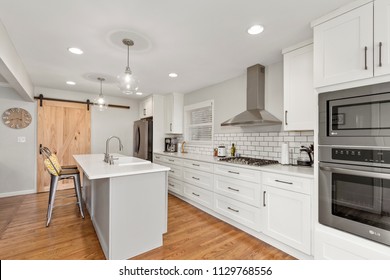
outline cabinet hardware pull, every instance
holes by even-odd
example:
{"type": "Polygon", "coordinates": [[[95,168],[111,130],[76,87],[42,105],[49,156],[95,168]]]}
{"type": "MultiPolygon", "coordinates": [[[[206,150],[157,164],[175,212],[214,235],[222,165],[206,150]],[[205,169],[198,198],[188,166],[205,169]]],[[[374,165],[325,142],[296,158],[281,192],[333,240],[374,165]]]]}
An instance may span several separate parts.
{"type": "Polygon", "coordinates": [[[169,183],[169,187],[170,186],[174,187],[176,185],[169,183]]]}
{"type": "Polygon", "coordinates": [[[379,67],[382,67],[382,42],[379,42],[379,67]]]}
{"type": "Polygon", "coordinates": [[[197,164],[194,164],[194,163],[191,165],[199,167],[201,165],[197,164]]]}
{"type": "Polygon", "coordinates": [[[231,188],[233,187],[228,187],[228,189],[238,192],[239,192],[239,189],[231,188]]]}
{"type": "Polygon", "coordinates": [[[235,209],[234,209],[230,207],[227,207],[228,209],[237,213],[240,211],[235,209]]]}
{"type": "Polygon", "coordinates": [[[145,117],[146,113],[146,109],[144,107],[143,111],[145,112],[143,113],[145,117]]]}
{"type": "Polygon", "coordinates": [[[200,196],[200,195],[193,192],[192,193],[192,194],[198,197],[200,196]]]}
{"type": "Polygon", "coordinates": [[[228,173],[236,174],[239,175],[241,173],[233,171],[228,171],[228,173]]]}
{"type": "Polygon", "coordinates": [[[172,133],[172,123],[170,123],[170,130],[172,133]]]}
{"type": "Polygon", "coordinates": [[[175,172],[172,170],[168,170],[173,173],[175,172]]]}
{"type": "Polygon", "coordinates": [[[191,177],[196,180],[200,180],[201,179],[193,176],[191,177]]]}
{"type": "Polygon", "coordinates": [[[367,70],[368,69],[367,66],[367,51],[368,49],[366,45],[364,49],[365,53],[365,68],[363,69],[367,70]]]}
{"type": "Polygon", "coordinates": [[[293,183],[292,182],[288,182],[279,180],[275,180],[275,182],[281,183],[288,184],[292,185],[293,183]]]}
{"type": "Polygon", "coordinates": [[[285,125],[288,125],[287,118],[288,111],[286,109],[285,111],[285,125]]]}
{"type": "Polygon", "coordinates": [[[265,197],[266,195],[266,191],[263,191],[263,207],[266,207],[265,197]]]}
{"type": "Polygon", "coordinates": [[[169,160],[170,162],[174,162],[174,160],[170,159],[169,160]]]}

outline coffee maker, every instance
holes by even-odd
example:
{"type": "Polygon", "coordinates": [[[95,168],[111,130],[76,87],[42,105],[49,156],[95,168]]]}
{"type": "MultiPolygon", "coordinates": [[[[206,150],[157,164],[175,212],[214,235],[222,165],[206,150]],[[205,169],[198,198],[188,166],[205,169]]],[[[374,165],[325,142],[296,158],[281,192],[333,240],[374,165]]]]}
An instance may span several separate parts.
{"type": "Polygon", "coordinates": [[[177,152],[177,147],[178,142],[176,137],[172,137],[174,138],[165,138],[165,150],[163,151],[168,152],[177,152]]]}

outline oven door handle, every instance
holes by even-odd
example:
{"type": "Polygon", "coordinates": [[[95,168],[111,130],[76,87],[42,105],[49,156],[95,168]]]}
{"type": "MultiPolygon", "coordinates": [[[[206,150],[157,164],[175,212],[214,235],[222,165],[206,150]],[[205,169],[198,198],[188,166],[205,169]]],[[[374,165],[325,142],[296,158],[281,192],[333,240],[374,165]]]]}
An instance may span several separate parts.
{"type": "Polygon", "coordinates": [[[382,179],[386,179],[390,180],[390,174],[373,172],[363,171],[357,170],[353,170],[341,168],[328,167],[320,166],[319,168],[322,170],[326,171],[344,173],[342,174],[369,177],[382,179]]]}

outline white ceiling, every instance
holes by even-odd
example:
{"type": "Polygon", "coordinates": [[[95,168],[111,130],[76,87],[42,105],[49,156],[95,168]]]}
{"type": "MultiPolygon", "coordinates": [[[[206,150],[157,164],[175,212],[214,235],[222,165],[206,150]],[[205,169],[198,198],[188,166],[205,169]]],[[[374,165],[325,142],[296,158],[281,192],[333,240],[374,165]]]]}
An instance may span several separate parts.
{"type": "MultiPolygon", "coordinates": [[[[126,65],[126,48],[120,41],[122,37],[115,32],[123,32],[134,35],[135,46],[130,49],[130,67],[140,80],[140,90],[146,94],[162,94],[170,92],[178,92],[187,93],[244,74],[248,66],[258,63],[266,66],[282,60],[281,49],[312,37],[311,21],[353,0],[243,0],[239,1],[227,0],[70,0],[63,1],[45,0],[0,0],[0,19],[3,23],[35,86],[77,91],[95,94],[99,92],[99,81],[85,79],[96,74],[114,77],[124,70],[126,65]],[[262,34],[254,36],[247,34],[246,29],[254,24],[261,24],[266,28],[262,34]],[[70,54],[66,49],[74,45],[85,51],[81,56],[70,54]],[[170,72],[177,72],[180,76],[175,79],[167,77],[170,72]],[[68,80],[76,81],[77,85],[71,86],[64,84],[68,80]]],[[[122,96],[115,84],[104,83],[103,94],[122,96]]]]}

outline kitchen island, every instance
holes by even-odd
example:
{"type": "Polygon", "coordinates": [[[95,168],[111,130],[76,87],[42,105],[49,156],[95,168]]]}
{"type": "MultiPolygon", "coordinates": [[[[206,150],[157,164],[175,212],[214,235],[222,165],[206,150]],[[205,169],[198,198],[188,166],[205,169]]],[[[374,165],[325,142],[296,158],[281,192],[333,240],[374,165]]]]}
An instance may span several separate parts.
{"type": "Polygon", "coordinates": [[[162,245],[163,235],[167,230],[167,174],[169,168],[141,159],[114,154],[118,159],[111,165],[103,161],[104,154],[87,154],[85,155],[74,155],[74,158],[84,174],[83,183],[83,196],[103,251],[107,259],[127,259],[158,247],[162,245]]]}

